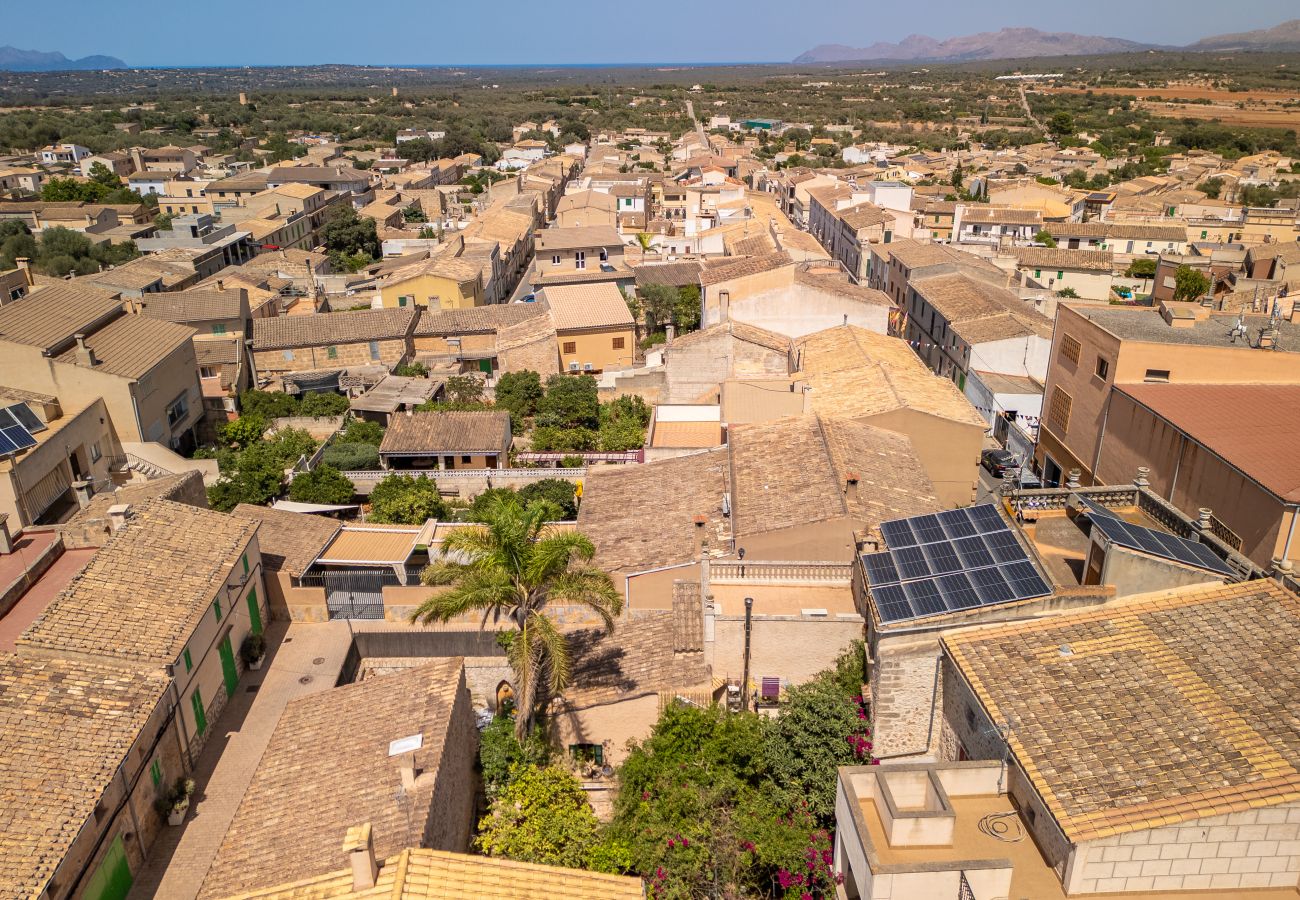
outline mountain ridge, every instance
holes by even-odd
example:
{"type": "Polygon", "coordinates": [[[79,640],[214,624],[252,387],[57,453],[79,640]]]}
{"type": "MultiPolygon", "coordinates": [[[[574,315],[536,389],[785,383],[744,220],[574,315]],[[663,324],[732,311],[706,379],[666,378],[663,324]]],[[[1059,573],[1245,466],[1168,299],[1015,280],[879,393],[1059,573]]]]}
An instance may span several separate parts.
{"type": "Polygon", "coordinates": [[[1229,50],[1279,51],[1300,50],[1300,18],[1268,28],[1247,32],[1211,36],[1184,47],[1172,47],[1112,37],[1043,31],[1033,28],[1009,28],[940,40],[926,35],[913,34],[897,42],[884,41],[858,48],[840,44],[821,44],[793,59],[794,64],[866,61],[905,61],[954,62],[1060,56],[1089,55],[1175,49],[1202,52],[1229,50]]]}
{"type": "Polygon", "coordinates": [[[26,50],[6,45],[0,47],[0,71],[17,71],[28,72],[86,70],[126,68],[126,63],[115,57],[104,55],[92,55],[76,59],[70,59],[61,52],[26,50]]]}

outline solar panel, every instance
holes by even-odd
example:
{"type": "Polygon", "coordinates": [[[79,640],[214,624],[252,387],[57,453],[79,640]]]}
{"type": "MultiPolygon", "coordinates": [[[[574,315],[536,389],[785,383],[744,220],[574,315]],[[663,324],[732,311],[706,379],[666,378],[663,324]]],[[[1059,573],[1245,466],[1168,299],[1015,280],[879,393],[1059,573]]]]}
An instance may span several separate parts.
{"type": "Polygon", "coordinates": [[[869,581],[873,586],[899,582],[899,576],[890,553],[886,552],[863,555],[863,562],[869,581]]]}
{"type": "Polygon", "coordinates": [[[944,511],[938,515],[939,520],[947,537],[954,539],[976,535],[977,531],[965,509],[944,511]]]}
{"type": "Polygon", "coordinates": [[[15,424],[0,428],[0,436],[3,436],[3,442],[0,442],[0,453],[10,453],[20,451],[36,445],[37,441],[21,424],[15,424]]]}
{"type": "Polygon", "coordinates": [[[1114,520],[1123,521],[1118,516],[1106,508],[1086,497],[1080,496],[1080,501],[1089,514],[1090,518],[1094,519],[1099,516],[1114,520]]]}
{"type": "Polygon", "coordinates": [[[1159,557],[1206,569],[1227,576],[1234,574],[1224,561],[1208,547],[1197,542],[1123,521],[1103,511],[1094,516],[1089,509],[1092,526],[1097,529],[1112,543],[1159,557]]]}
{"type": "Polygon", "coordinates": [[[34,434],[46,429],[46,424],[25,404],[10,405],[7,410],[19,424],[26,428],[30,433],[34,434]]]}
{"type": "Polygon", "coordinates": [[[990,504],[882,523],[881,528],[888,550],[862,556],[868,583],[883,623],[890,623],[1050,594],[1050,584],[1042,577],[994,505],[990,504]]]}
{"type": "Polygon", "coordinates": [[[5,455],[17,452],[18,448],[11,440],[0,433],[0,455],[5,455]]]}
{"type": "Polygon", "coordinates": [[[932,574],[924,555],[919,547],[905,547],[895,550],[891,550],[895,564],[899,572],[901,579],[905,580],[926,577],[932,574]]]}
{"type": "Polygon", "coordinates": [[[882,523],[880,527],[881,534],[890,549],[906,546],[915,545],[917,542],[906,520],[896,520],[882,523]]]}

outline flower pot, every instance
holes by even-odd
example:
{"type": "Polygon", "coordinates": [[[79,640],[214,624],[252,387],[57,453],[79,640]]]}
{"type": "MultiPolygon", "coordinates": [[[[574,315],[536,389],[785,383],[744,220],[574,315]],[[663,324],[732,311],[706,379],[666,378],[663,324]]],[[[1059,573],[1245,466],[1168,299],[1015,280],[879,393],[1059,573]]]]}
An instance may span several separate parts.
{"type": "Polygon", "coordinates": [[[253,671],[257,671],[262,668],[264,661],[264,657],[260,657],[248,664],[248,668],[253,671]]]}
{"type": "Polygon", "coordinates": [[[184,806],[174,807],[170,812],[168,816],[168,822],[169,826],[179,826],[183,823],[188,809],[188,805],[184,806]]]}

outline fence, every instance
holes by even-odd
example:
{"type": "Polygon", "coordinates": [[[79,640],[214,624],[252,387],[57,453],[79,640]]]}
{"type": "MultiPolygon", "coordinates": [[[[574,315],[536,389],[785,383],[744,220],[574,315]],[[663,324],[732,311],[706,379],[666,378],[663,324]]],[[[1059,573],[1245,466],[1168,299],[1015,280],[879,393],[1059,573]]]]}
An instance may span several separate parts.
{"type": "Polygon", "coordinates": [[[491,487],[518,487],[544,479],[555,478],[577,481],[586,477],[586,467],[576,468],[539,468],[420,470],[355,470],[342,472],[344,476],[351,480],[359,494],[368,495],[376,484],[389,475],[397,474],[428,477],[436,481],[442,493],[457,496],[473,496],[491,487]]]}
{"type": "Polygon", "coordinates": [[[852,571],[850,564],[833,562],[775,561],[748,562],[738,561],[715,562],[709,564],[709,579],[714,582],[739,581],[814,582],[838,583],[851,581],[852,571]]]}

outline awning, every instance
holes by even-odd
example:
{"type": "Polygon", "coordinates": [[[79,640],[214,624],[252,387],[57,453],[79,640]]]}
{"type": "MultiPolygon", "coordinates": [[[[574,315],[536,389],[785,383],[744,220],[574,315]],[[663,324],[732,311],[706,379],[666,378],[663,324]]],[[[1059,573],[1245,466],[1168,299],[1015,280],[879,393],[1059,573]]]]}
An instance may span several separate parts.
{"type": "Polygon", "coordinates": [[[337,505],[309,503],[286,500],[277,500],[271,505],[273,509],[299,513],[331,513],[357,510],[359,505],[337,505]]]}

